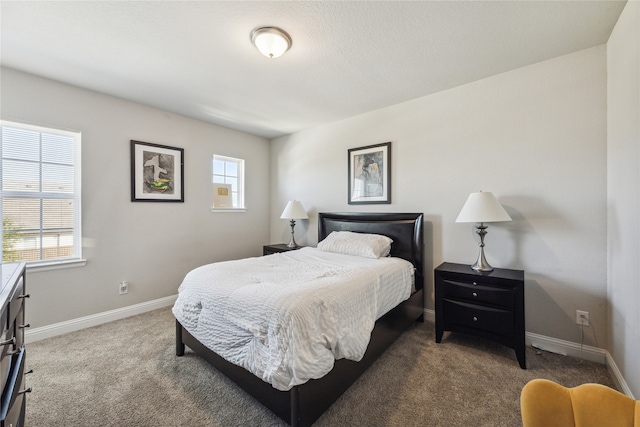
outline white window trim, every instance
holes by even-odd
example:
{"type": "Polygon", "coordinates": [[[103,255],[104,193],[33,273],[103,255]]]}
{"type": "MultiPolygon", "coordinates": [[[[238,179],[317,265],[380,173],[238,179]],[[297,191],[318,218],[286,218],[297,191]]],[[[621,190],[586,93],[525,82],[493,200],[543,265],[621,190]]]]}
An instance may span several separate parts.
{"type": "Polygon", "coordinates": [[[87,260],[82,258],[72,258],[70,259],[62,259],[54,261],[34,261],[26,262],[27,271],[32,272],[41,272],[48,271],[65,269],[70,268],[81,267],[86,266],[87,260]]]}
{"type": "MultiPolygon", "coordinates": [[[[81,133],[77,131],[73,131],[4,120],[0,120],[0,126],[16,127],[39,132],[56,133],[73,137],[74,141],[74,195],[73,200],[75,201],[74,224],[74,245],[77,249],[77,256],[52,260],[25,261],[27,270],[36,272],[78,267],[86,265],[87,260],[82,257],[81,196],[81,133]]],[[[2,197],[11,196],[12,192],[1,192],[1,181],[0,184],[0,205],[2,197]]],[[[3,257],[0,253],[0,262],[3,257]]]]}
{"type": "Polygon", "coordinates": [[[243,212],[247,212],[247,208],[218,208],[212,207],[211,210],[213,212],[227,212],[231,213],[236,212],[234,213],[243,212]]]}

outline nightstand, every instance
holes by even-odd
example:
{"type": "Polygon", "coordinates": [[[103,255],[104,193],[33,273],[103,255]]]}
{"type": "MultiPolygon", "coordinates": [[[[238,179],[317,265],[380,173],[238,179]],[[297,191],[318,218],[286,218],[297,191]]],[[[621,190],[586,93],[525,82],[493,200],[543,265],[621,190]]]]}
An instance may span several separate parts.
{"type": "Polygon", "coordinates": [[[436,325],[436,342],[440,344],[444,331],[460,332],[492,340],[514,349],[521,368],[526,370],[525,351],[524,286],[524,271],[496,268],[490,272],[476,272],[467,264],[443,263],[434,270],[436,325]]]}
{"type": "Polygon", "coordinates": [[[269,245],[264,245],[263,248],[263,256],[272,254],[277,253],[285,252],[302,248],[302,246],[299,246],[295,248],[290,248],[285,244],[271,244],[269,245]]]}

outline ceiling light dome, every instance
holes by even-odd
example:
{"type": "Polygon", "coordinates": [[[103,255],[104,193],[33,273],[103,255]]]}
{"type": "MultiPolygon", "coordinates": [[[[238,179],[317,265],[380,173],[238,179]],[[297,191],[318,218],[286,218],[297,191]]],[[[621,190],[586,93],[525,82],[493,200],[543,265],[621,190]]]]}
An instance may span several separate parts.
{"type": "Polygon", "coordinates": [[[276,27],[260,27],[252,30],[250,37],[252,42],[262,54],[270,58],[276,58],[280,56],[290,49],[292,42],[291,37],[284,31],[276,27]]]}

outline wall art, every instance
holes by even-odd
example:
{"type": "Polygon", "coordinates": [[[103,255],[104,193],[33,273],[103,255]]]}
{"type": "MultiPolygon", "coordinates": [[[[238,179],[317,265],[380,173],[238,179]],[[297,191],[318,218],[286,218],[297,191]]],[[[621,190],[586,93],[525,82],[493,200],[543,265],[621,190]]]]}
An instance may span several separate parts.
{"type": "Polygon", "coordinates": [[[184,149],[131,140],[131,201],[152,202],[184,202],[184,149]]]}
{"type": "Polygon", "coordinates": [[[391,160],[391,142],[379,144],[350,149],[348,149],[348,204],[391,204],[391,190],[390,186],[391,182],[390,168],[391,160]]]}

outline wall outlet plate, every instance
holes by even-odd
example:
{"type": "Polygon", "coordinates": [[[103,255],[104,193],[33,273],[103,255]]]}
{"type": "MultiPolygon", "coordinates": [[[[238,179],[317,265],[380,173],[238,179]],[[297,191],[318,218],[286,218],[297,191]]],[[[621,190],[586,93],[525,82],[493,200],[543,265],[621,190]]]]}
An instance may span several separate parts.
{"type": "Polygon", "coordinates": [[[589,312],[586,311],[576,310],[576,324],[583,326],[589,326],[589,312]]]}
{"type": "Polygon", "coordinates": [[[128,282],[126,281],[122,281],[119,285],[119,294],[122,295],[128,293],[128,282]]]}

